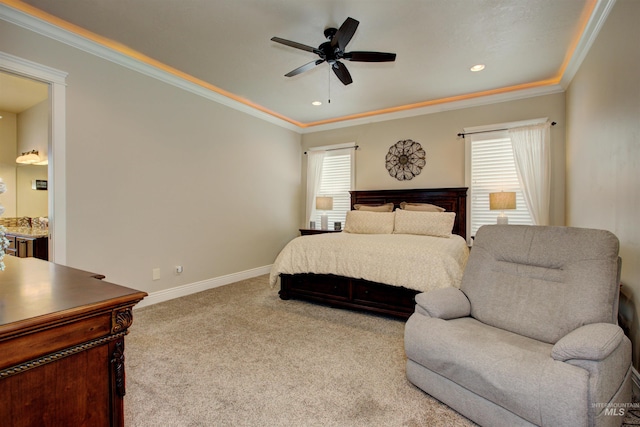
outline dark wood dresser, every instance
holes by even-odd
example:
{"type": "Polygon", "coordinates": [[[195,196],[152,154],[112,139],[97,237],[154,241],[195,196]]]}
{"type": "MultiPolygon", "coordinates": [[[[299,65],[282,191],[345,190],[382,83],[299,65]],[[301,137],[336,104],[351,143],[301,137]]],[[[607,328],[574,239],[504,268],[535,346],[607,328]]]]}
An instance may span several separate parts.
{"type": "Polygon", "coordinates": [[[55,264],[35,258],[20,258],[5,256],[6,270],[0,272],[0,418],[2,425],[22,426],[124,426],[123,398],[125,394],[124,339],[133,321],[132,308],[148,294],[143,292],[102,281],[95,274],[55,264]]]}

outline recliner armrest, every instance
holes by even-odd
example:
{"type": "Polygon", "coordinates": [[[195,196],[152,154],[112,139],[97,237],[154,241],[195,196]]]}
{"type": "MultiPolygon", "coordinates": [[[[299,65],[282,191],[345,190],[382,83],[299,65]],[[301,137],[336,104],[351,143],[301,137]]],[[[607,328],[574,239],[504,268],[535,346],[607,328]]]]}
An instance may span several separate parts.
{"type": "Polygon", "coordinates": [[[425,315],[446,320],[456,318],[469,316],[471,311],[471,306],[469,301],[465,294],[458,288],[451,287],[436,289],[416,295],[417,312],[424,311],[425,315]]]}
{"type": "Polygon", "coordinates": [[[595,323],[582,326],[571,332],[556,342],[552,349],[551,355],[554,360],[565,361],[572,359],[592,360],[596,361],[604,359],[619,346],[623,339],[624,333],[618,325],[606,323],[595,323]]]}

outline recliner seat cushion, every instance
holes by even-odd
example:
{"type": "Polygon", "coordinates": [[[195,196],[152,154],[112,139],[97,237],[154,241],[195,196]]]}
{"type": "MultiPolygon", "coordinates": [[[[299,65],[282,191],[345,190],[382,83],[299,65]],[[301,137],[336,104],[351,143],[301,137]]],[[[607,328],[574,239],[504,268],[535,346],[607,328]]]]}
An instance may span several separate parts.
{"type": "Polygon", "coordinates": [[[470,317],[448,320],[433,318],[418,314],[412,314],[405,327],[405,350],[409,359],[506,409],[536,425],[587,425],[587,412],[589,374],[586,370],[550,358],[552,345],[484,324],[470,317]]]}

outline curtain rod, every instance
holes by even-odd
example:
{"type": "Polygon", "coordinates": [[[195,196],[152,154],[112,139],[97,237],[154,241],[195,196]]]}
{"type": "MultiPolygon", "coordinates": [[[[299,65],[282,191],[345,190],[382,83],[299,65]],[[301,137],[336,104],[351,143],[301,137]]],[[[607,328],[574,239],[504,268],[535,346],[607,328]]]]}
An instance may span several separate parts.
{"type": "MultiPolygon", "coordinates": [[[[353,149],[357,150],[359,148],[358,144],[353,146],[339,148],[335,148],[322,150],[316,150],[319,151],[333,151],[338,150],[353,149]]],[[[307,154],[307,150],[303,153],[306,155],[307,154]]]]}
{"type": "MultiPolygon", "coordinates": [[[[456,135],[459,137],[465,138],[465,135],[469,135],[483,133],[493,132],[500,131],[505,131],[510,129],[506,128],[504,129],[495,129],[480,131],[475,132],[459,133],[456,135]]],[[[554,122],[551,122],[551,126],[555,126],[556,124],[555,120],[554,122]]]]}

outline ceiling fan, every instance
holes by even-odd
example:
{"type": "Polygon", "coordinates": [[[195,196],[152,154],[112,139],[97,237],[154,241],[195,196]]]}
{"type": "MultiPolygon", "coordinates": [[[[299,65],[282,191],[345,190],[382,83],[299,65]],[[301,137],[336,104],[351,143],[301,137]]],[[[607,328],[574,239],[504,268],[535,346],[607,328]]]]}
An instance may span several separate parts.
{"type": "Polygon", "coordinates": [[[353,80],[345,65],[340,60],[342,59],[351,61],[368,62],[394,62],[397,54],[393,53],[359,51],[345,52],[346,46],[354,35],[360,22],[348,16],[339,29],[331,28],[325,29],[324,34],[328,41],[323,43],[317,48],[277,37],[270,38],[271,40],[285,45],[317,54],[320,58],[295,69],[284,75],[287,77],[291,77],[311,69],[325,62],[329,64],[340,81],[345,85],[351,84],[353,80]]]}

